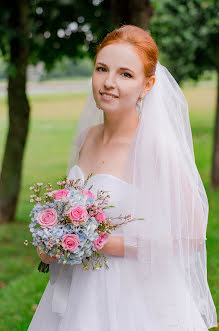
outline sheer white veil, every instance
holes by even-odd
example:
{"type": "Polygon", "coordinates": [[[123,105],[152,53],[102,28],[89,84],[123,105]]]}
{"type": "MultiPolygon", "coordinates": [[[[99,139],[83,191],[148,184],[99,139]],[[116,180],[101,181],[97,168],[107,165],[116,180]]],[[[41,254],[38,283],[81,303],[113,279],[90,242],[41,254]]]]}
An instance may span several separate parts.
{"type": "MultiPolygon", "coordinates": [[[[140,108],[140,117],[124,168],[122,179],[130,184],[133,204],[131,210],[133,217],[141,217],[145,220],[135,221],[124,226],[125,259],[132,259],[136,274],[136,281],[140,281],[148,300],[163,314],[175,314],[176,322],[179,310],[185,310],[185,318],[192,319],[192,305],[196,307],[208,328],[212,327],[217,325],[217,315],[207,281],[206,248],[206,232],[209,208],[207,196],[195,162],[192,137],[187,102],[178,84],[168,70],[158,60],[155,74],[156,80],[152,89],[144,98],[140,108]]],[[[67,177],[71,169],[77,162],[80,150],[90,127],[104,122],[103,110],[97,108],[93,95],[91,80],[85,105],[75,130],[70,150],[67,172],[67,177]]],[[[128,268],[127,273],[121,276],[121,289],[128,281],[128,268]]]]}

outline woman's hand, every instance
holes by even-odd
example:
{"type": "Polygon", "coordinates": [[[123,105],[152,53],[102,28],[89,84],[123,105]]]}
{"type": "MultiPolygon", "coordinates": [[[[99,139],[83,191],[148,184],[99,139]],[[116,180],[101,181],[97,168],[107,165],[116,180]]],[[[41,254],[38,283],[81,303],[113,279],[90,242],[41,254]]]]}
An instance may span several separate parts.
{"type": "Polygon", "coordinates": [[[50,264],[55,262],[57,259],[55,256],[53,257],[45,253],[40,253],[40,251],[38,247],[37,248],[37,252],[42,262],[47,263],[45,264],[50,264]]]}
{"type": "Polygon", "coordinates": [[[96,250],[100,253],[108,255],[123,256],[124,256],[124,238],[119,236],[115,236],[109,235],[109,239],[103,247],[102,249],[98,250],[96,250]]]}

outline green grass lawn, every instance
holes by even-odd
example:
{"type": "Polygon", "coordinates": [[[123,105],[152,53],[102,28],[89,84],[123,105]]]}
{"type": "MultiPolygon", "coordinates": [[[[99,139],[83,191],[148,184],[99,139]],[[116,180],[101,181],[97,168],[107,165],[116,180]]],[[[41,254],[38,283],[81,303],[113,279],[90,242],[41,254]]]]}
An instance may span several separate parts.
{"type": "MultiPolygon", "coordinates": [[[[58,177],[66,174],[67,164],[71,142],[75,126],[85,100],[85,95],[65,94],[67,95],[31,96],[31,104],[32,108],[29,134],[23,162],[22,185],[16,213],[16,223],[0,226],[0,241],[1,255],[0,278],[0,331],[22,331],[26,330],[48,282],[49,275],[40,273],[37,270],[39,259],[36,253],[36,248],[32,246],[24,246],[24,239],[31,241],[31,235],[29,231],[29,214],[33,205],[29,202],[30,186],[37,181],[47,182],[54,181],[58,177]]],[[[209,201],[209,218],[207,234],[207,249],[208,281],[214,301],[219,313],[219,252],[218,245],[219,223],[218,219],[219,211],[219,190],[213,191],[209,190],[210,179],[215,100],[216,88],[202,87],[190,87],[183,90],[190,107],[190,116],[192,128],[196,163],[205,186],[209,201]]],[[[2,160],[7,128],[7,114],[5,98],[1,98],[0,103],[0,162],[2,160]]]]}

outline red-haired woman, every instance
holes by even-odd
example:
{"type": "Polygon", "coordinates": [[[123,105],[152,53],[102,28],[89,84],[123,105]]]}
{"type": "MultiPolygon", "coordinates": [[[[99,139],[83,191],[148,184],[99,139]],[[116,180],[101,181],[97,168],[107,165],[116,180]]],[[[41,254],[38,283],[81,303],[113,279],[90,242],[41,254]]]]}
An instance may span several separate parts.
{"type": "MultiPolygon", "coordinates": [[[[50,263],[50,279],[33,318],[28,330],[37,331],[144,331],[207,331],[209,327],[217,326],[216,312],[207,281],[206,258],[206,230],[208,218],[208,201],[204,187],[195,163],[187,101],[177,83],[166,68],[159,63],[157,46],[149,33],[136,26],[125,25],[107,34],[98,47],[94,62],[94,69],[85,106],[73,136],[67,172],[69,179],[80,177],[83,182],[92,171],[94,175],[88,179],[88,186],[93,185],[92,189],[95,194],[99,188],[109,191],[113,208],[107,209],[106,215],[117,216],[131,213],[133,217],[144,218],[117,228],[109,237],[108,242],[98,251],[108,256],[109,270],[103,267],[98,270],[85,270],[79,265],[61,265],[49,257],[43,256],[44,262],[50,263]]],[[[115,224],[120,220],[115,218],[115,224]]]]}

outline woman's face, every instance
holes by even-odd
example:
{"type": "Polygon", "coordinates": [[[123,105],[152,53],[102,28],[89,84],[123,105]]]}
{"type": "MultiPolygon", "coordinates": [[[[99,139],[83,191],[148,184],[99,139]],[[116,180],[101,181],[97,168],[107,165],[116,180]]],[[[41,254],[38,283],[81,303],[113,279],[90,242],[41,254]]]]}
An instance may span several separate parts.
{"type": "Polygon", "coordinates": [[[108,45],[101,49],[97,55],[92,78],[92,85],[94,98],[98,107],[102,109],[105,112],[115,112],[119,113],[123,111],[135,111],[138,98],[146,94],[154,84],[155,78],[146,79],[144,72],[144,68],[141,59],[132,45],[119,43],[121,44],[114,44],[108,45]],[[107,95],[108,94],[113,94],[113,96],[107,95]]]}

